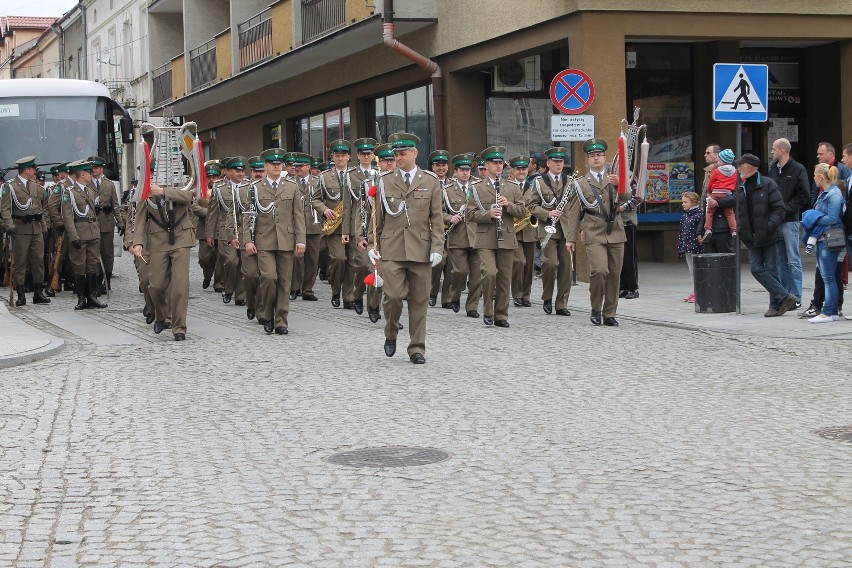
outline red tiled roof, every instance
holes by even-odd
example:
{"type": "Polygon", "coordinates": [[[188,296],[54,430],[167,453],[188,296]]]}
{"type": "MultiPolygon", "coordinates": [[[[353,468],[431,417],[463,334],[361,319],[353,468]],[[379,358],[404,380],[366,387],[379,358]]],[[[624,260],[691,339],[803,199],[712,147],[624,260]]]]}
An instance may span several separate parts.
{"type": "Polygon", "coordinates": [[[38,17],[16,16],[0,16],[0,34],[4,35],[10,32],[14,29],[46,29],[56,22],[58,18],[52,17],[38,17]]]}

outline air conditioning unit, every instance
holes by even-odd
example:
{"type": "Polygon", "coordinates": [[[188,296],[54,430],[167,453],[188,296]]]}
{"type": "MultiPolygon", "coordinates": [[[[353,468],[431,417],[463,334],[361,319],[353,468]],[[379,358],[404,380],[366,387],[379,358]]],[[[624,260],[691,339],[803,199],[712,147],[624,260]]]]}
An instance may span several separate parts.
{"type": "Polygon", "coordinates": [[[495,65],[492,73],[493,83],[493,92],[522,92],[539,91],[542,87],[540,63],[540,55],[534,55],[523,58],[495,65]]]}

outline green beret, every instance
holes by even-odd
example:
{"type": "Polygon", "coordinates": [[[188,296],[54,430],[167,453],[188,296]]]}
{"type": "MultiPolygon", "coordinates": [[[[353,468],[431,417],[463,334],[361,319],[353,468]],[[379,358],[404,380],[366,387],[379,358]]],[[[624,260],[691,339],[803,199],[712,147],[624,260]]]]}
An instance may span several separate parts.
{"type": "Polygon", "coordinates": [[[453,165],[457,168],[460,167],[466,167],[470,168],[472,164],[472,159],[469,155],[465,154],[461,154],[453,157],[452,160],[453,165]]]}
{"type": "Polygon", "coordinates": [[[293,152],[290,154],[290,158],[294,164],[312,164],[313,158],[308,154],[300,152],[293,152]]]}
{"type": "Polygon", "coordinates": [[[259,156],[253,156],[248,158],[248,162],[251,169],[256,170],[261,170],[265,169],[265,166],[263,160],[261,160],[259,156]]]}
{"type": "Polygon", "coordinates": [[[392,149],[414,148],[421,142],[420,138],[413,134],[404,132],[398,132],[390,135],[388,139],[392,149]]]}
{"type": "Polygon", "coordinates": [[[96,156],[92,156],[87,159],[87,160],[93,164],[93,166],[99,167],[103,167],[105,165],[105,161],[103,158],[96,156]]]}
{"type": "Polygon", "coordinates": [[[344,139],[338,139],[330,143],[330,151],[333,153],[344,153],[351,154],[351,146],[350,142],[344,139]]]}
{"type": "Polygon", "coordinates": [[[332,162],[331,162],[325,161],[327,162],[322,162],[319,164],[319,168],[321,172],[327,171],[331,169],[333,165],[332,162]]]}
{"type": "Polygon", "coordinates": [[[449,155],[448,151],[444,150],[435,150],[429,154],[428,159],[429,163],[432,163],[441,161],[445,162],[449,162],[449,155]]]}
{"type": "Polygon", "coordinates": [[[393,158],[394,156],[390,144],[384,144],[378,145],[375,149],[375,154],[379,159],[384,158],[393,158]]]}
{"type": "Polygon", "coordinates": [[[496,146],[490,146],[481,152],[480,157],[481,161],[504,161],[504,155],[506,151],[506,147],[496,146]]]}
{"type": "Polygon", "coordinates": [[[270,148],[261,152],[260,157],[264,162],[278,163],[279,164],[284,161],[284,150],[280,148],[270,148]]]}
{"type": "Polygon", "coordinates": [[[510,166],[514,168],[521,167],[525,167],[529,166],[529,158],[524,156],[517,156],[510,159],[509,162],[510,166]]]}
{"type": "Polygon", "coordinates": [[[36,156],[28,156],[23,158],[16,160],[16,166],[19,171],[31,167],[36,167],[36,156]]]}
{"type": "Polygon", "coordinates": [[[376,139],[370,138],[361,138],[354,141],[354,145],[357,152],[365,151],[366,152],[373,153],[378,143],[376,139]]]}
{"type": "Polygon", "coordinates": [[[593,138],[583,143],[583,149],[586,153],[599,152],[606,152],[608,146],[605,140],[598,138],[593,138]]]}
{"type": "Polygon", "coordinates": [[[567,157],[567,152],[566,148],[562,147],[555,147],[548,149],[545,153],[546,159],[557,160],[563,160],[567,157]]]}
{"type": "Polygon", "coordinates": [[[87,171],[92,172],[93,162],[86,160],[78,160],[68,164],[69,171],[72,172],[87,171]]]}

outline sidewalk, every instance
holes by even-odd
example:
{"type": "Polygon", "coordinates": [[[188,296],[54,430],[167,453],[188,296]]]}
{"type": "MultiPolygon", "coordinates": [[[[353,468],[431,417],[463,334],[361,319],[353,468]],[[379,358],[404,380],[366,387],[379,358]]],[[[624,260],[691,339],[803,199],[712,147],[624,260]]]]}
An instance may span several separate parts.
{"type": "Polygon", "coordinates": [[[10,312],[5,302],[0,304],[0,351],[0,368],[6,368],[43,359],[59,352],[64,348],[64,340],[43,332],[33,327],[10,312]]]}

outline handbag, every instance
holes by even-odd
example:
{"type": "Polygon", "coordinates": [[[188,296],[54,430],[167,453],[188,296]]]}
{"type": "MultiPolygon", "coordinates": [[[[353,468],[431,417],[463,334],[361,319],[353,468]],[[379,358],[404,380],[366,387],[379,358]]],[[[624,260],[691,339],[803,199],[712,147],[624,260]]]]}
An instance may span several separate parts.
{"type": "Polygon", "coordinates": [[[825,244],[828,250],[833,252],[843,250],[846,246],[846,241],[843,226],[839,227],[834,227],[828,230],[823,233],[825,244]]]}

